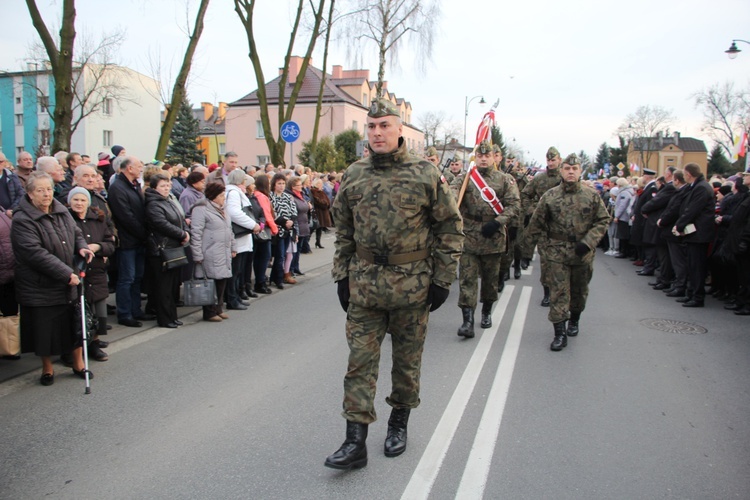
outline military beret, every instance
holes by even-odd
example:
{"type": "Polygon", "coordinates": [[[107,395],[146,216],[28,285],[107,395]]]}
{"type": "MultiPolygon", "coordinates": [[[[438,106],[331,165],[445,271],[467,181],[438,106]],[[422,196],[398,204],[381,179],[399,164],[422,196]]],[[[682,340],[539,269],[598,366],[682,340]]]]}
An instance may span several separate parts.
{"type": "Polygon", "coordinates": [[[434,146],[430,146],[427,150],[426,152],[426,156],[428,157],[433,156],[437,156],[438,154],[436,149],[434,146]]]}
{"type": "Polygon", "coordinates": [[[656,175],[656,171],[655,171],[651,169],[644,168],[643,170],[643,174],[646,175],[656,175]]]}
{"type": "Polygon", "coordinates": [[[547,152],[546,154],[546,158],[551,160],[557,157],[560,157],[560,154],[558,150],[554,147],[550,147],[547,152]]]}
{"type": "Polygon", "coordinates": [[[451,163],[462,163],[462,159],[458,156],[457,155],[452,158],[451,163]]]}
{"type": "Polygon", "coordinates": [[[582,163],[576,154],[577,153],[571,153],[564,159],[562,163],[570,165],[579,165],[582,163]]]}
{"type": "Polygon", "coordinates": [[[372,101],[368,114],[369,117],[375,118],[379,118],[387,116],[393,116],[400,117],[400,113],[394,104],[390,101],[383,98],[379,98],[372,101]]]}
{"type": "Polygon", "coordinates": [[[512,160],[516,158],[514,154],[512,153],[511,153],[507,156],[507,160],[508,159],[512,160]]]}
{"type": "Polygon", "coordinates": [[[493,144],[492,149],[494,153],[501,152],[503,152],[502,151],[499,145],[495,144],[493,144]]]}
{"type": "Polygon", "coordinates": [[[493,148],[489,140],[483,140],[477,147],[477,153],[486,154],[492,153],[493,148]]]}

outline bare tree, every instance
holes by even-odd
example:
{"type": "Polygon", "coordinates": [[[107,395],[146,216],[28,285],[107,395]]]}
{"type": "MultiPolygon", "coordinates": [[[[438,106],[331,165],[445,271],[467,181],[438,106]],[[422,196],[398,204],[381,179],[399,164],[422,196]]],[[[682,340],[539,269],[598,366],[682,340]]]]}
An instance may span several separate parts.
{"type": "Polygon", "coordinates": [[[402,43],[407,39],[416,47],[415,66],[423,71],[432,55],[435,34],[441,13],[440,0],[350,0],[351,10],[357,14],[350,16],[344,27],[344,41],[347,45],[347,56],[351,60],[353,55],[360,63],[366,45],[373,41],[377,47],[379,64],[376,91],[377,98],[382,97],[386,62],[392,70],[397,67],[402,43]]]}
{"type": "Polygon", "coordinates": [[[166,154],[172,131],[178,115],[181,104],[186,99],[186,86],[192,63],[195,52],[204,27],[204,18],[210,0],[200,0],[197,14],[192,32],[188,32],[189,42],[183,58],[181,68],[178,74],[173,87],[170,104],[166,107],[167,111],[162,127],[155,157],[156,159],[163,160],[166,154]]]}
{"type": "Polygon", "coordinates": [[[312,166],[315,166],[315,154],[321,114],[323,97],[326,81],[326,76],[328,53],[334,21],[335,5],[335,0],[331,0],[329,6],[329,10],[325,28],[324,50],[323,61],[319,91],[316,106],[316,110],[310,149],[312,153],[312,166]]]}
{"type": "MultiPolygon", "coordinates": [[[[304,9],[304,0],[299,0],[296,15],[294,20],[284,63],[279,80],[279,89],[278,112],[279,125],[290,120],[317,40],[320,34],[320,27],[324,14],[325,0],[319,0],[317,9],[311,2],[312,14],[314,21],[305,55],[291,92],[287,92],[289,65],[304,9]]],[[[271,124],[269,114],[265,80],[255,39],[254,20],[254,10],[257,0],[234,0],[235,9],[245,29],[247,35],[249,48],[249,55],[255,74],[258,87],[257,94],[259,101],[262,125],[271,160],[275,164],[284,164],[284,153],[286,143],[280,138],[275,140],[271,124]]]]}
{"type": "Polygon", "coordinates": [[[692,95],[696,107],[702,110],[704,119],[703,126],[713,140],[722,147],[731,159],[733,152],[734,137],[738,131],[750,132],[750,89],[736,90],[733,82],[728,81],[722,84],[716,83],[692,95]]]}
{"type": "Polygon", "coordinates": [[[432,112],[434,111],[428,111],[420,116],[419,121],[419,126],[425,133],[425,142],[426,146],[434,146],[439,136],[439,131],[445,122],[446,116],[444,111],[432,112]]]}
{"type": "Polygon", "coordinates": [[[634,113],[629,114],[615,132],[615,136],[621,136],[627,139],[630,148],[638,152],[642,167],[648,166],[652,155],[658,152],[655,149],[659,142],[661,134],[668,133],[668,128],[676,120],[671,111],[659,106],[644,105],[639,107],[634,113]]]}

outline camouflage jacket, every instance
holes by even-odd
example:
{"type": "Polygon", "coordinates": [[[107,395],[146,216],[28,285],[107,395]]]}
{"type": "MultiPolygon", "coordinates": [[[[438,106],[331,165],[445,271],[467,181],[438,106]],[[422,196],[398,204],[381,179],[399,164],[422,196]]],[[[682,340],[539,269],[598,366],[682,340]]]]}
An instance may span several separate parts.
{"type": "Polygon", "coordinates": [[[521,193],[521,199],[524,215],[531,215],[534,211],[541,197],[550,189],[558,185],[563,181],[558,169],[553,169],[536,175],[523,189],[521,193]]]}
{"type": "Polygon", "coordinates": [[[437,168],[432,164],[409,154],[402,139],[399,148],[391,154],[373,154],[350,165],[343,175],[339,190],[332,207],[336,230],[336,238],[332,274],[335,282],[350,277],[351,302],[364,307],[379,308],[409,307],[424,303],[431,282],[448,289],[454,280],[463,242],[462,223],[455,201],[437,168]],[[378,256],[392,256],[425,250],[430,254],[427,258],[400,265],[376,264],[356,254],[359,248],[378,256]]]}
{"type": "MultiPolygon", "coordinates": [[[[488,186],[495,190],[498,199],[504,207],[504,211],[500,215],[496,215],[490,205],[482,199],[479,191],[469,179],[460,208],[464,223],[464,232],[466,236],[463,251],[477,255],[485,255],[505,252],[506,246],[506,226],[520,214],[520,200],[518,190],[512,177],[491,167],[483,176],[488,186]],[[481,233],[482,226],[494,219],[502,224],[500,229],[493,237],[485,238],[481,233]]],[[[462,173],[450,185],[457,198],[467,173],[462,173]]]]}
{"type": "Polygon", "coordinates": [[[542,258],[554,262],[561,262],[574,265],[593,262],[596,247],[608,228],[610,217],[600,197],[596,191],[578,182],[572,183],[564,183],[546,192],[540,200],[526,229],[525,238],[536,240],[540,235],[546,239],[546,245],[538,247],[542,258]],[[575,247],[578,242],[583,242],[591,251],[582,257],[575,255],[575,247]]]}

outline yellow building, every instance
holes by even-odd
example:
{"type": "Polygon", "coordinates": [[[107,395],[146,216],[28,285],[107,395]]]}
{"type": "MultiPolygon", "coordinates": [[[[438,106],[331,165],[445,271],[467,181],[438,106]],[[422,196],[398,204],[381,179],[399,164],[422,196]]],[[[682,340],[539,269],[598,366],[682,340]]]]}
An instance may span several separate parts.
{"type": "Polygon", "coordinates": [[[662,176],[666,168],[671,166],[680,169],[689,163],[696,163],[705,175],[707,171],[708,153],[705,143],[701,140],[689,137],[681,137],[679,132],[675,132],[670,136],[666,136],[658,131],[655,137],[641,137],[631,140],[628,149],[628,163],[638,165],[640,173],[644,167],[657,171],[657,176],[662,176]]]}

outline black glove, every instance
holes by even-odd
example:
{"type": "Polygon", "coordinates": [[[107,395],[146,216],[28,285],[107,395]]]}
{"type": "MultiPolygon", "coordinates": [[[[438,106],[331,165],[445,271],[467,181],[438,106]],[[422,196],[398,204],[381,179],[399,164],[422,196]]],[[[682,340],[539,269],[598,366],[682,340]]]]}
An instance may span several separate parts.
{"type": "Polygon", "coordinates": [[[348,309],[350,296],[349,282],[349,278],[345,278],[337,282],[337,292],[340,304],[343,310],[347,313],[348,309]]]}
{"type": "Polygon", "coordinates": [[[509,239],[512,240],[516,240],[518,231],[518,228],[516,227],[509,227],[508,230],[509,239]]]}
{"type": "Polygon", "coordinates": [[[531,219],[531,215],[527,215],[524,217],[524,221],[523,223],[524,227],[526,227],[528,226],[531,219]]]}
{"type": "Polygon", "coordinates": [[[449,290],[445,288],[439,286],[435,284],[431,284],[428,291],[427,303],[431,306],[429,310],[431,312],[436,310],[445,302],[449,295],[449,290]]]}
{"type": "Polygon", "coordinates": [[[582,257],[586,255],[586,254],[590,252],[590,250],[588,246],[582,242],[577,242],[575,248],[575,254],[580,257],[582,257]]]}
{"type": "Polygon", "coordinates": [[[482,235],[486,238],[490,238],[497,233],[501,226],[501,225],[498,221],[494,220],[483,225],[481,231],[482,235]]]}

